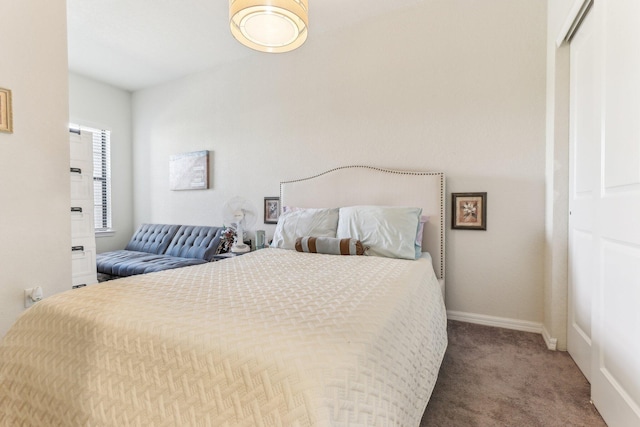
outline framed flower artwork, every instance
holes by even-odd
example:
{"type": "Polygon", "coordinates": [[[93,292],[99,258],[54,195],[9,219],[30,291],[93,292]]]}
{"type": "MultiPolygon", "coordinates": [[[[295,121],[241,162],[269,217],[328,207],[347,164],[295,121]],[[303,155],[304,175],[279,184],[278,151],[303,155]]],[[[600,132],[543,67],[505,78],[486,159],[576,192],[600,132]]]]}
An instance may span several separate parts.
{"type": "Polygon", "coordinates": [[[264,197],[264,224],[277,224],[280,213],[281,208],[280,207],[280,197],[264,197]]]}
{"type": "Polygon", "coordinates": [[[477,192],[475,193],[452,193],[452,229],[487,230],[487,192],[477,192]]]}

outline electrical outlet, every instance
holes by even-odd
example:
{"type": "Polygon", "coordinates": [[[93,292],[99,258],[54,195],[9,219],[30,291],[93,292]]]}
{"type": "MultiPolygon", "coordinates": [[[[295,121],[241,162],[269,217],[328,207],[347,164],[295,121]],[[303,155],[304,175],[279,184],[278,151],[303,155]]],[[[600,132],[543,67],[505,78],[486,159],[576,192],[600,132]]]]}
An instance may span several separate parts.
{"type": "Polygon", "coordinates": [[[24,306],[25,308],[29,308],[34,302],[31,297],[31,293],[33,292],[33,288],[29,288],[24,290],[24,306]]]}
{"type": "Polygon", "coordinates": [[[34,288],[29,288],[24,290],[24,308],[28,308],[36,302],[40,301],[43,297],[42,288],[38,286],[34,288]]]}

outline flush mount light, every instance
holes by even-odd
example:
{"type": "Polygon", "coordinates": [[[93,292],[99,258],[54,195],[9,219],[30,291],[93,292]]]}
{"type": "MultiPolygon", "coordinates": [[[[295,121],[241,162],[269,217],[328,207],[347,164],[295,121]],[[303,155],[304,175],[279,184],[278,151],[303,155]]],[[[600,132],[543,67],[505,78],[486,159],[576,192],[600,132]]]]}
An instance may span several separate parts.
{"type": "Polygon", "coordinates": [[[264,52],[277,53],[287,52],[296,49],[304,43],[307,37],[308,19],[308,5],[307,0],[230,0],[230,26],[232,35],[242,44],[255,50],[264,52]]]}

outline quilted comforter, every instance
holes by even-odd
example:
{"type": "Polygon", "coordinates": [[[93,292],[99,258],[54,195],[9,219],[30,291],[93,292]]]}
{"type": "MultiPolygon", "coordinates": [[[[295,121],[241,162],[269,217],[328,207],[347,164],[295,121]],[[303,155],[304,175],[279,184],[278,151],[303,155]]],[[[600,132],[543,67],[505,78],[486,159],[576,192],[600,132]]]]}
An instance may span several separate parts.
{"type": "Polygon", "coordinates": [[[407,261],[373,257],[318,255],[275,249],[266,249],[224,261],[131,277],[51,296],[27,310],[5,336],[0,347],[0,425],[7,426],[369,426],[417,426],[432,392],[447,343],[445,310],[439,286],[428,260],[407,261]]]}

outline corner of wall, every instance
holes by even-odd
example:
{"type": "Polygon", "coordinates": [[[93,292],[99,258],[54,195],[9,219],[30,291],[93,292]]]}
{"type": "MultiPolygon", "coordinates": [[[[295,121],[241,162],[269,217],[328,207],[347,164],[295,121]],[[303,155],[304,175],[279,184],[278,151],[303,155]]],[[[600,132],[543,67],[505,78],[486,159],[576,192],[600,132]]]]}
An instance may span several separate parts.
{"type": "Polygon", "coordinates": [[[556,338],[552,338],[547,328],[543,324],[542,334],[543,338],[548,349],[554,351],[558,350],[557,343],[558,343],[558,339],[556,338]]]}
{"type": "Polygon", "coordinates": [[[546,164],[546,200],[547,206],[545,212],[546,242],[545,267],[544,330],[543,335],[549,348],[554,347],[559,350],[566,350],[567,322],[568,258],[568,220],[569,142],[569,48],[566,46],[556,47],[557,34],[574,2],[572,1],[548,1],[547,58],[546,164]]]}

